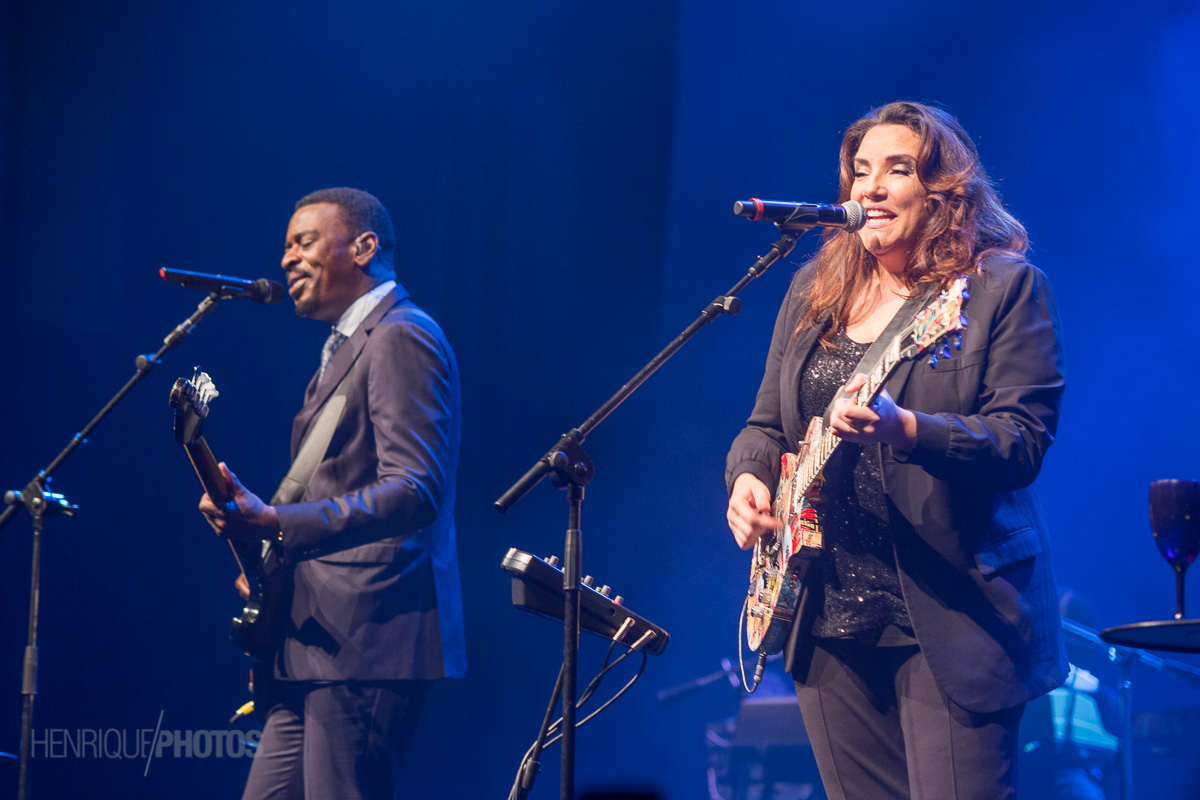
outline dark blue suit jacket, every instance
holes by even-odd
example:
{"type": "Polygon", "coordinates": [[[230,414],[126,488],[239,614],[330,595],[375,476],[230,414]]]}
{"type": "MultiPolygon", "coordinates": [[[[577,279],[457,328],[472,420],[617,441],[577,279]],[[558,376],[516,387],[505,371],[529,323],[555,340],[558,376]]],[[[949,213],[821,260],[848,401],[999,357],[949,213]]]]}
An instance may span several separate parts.
{"type": "Polygon", "coordinates": [[[381,680],[462,677],[466,667],[454,523],[455,481],[460,441],[460,385],[455,358],[439,326],[398,288],[386,296],[332,358],[320,386],[314,377],[293,427],[291,449],[293,460],[326,401],[357,358],[342,414],[324,458],[299,503],[277,507],[286,558],[292,570],[293,592],[276,675],[289,680],[381,680]]]}
{"type": "MultiPolygon", "coordinates": [[[[1064,384],[1059,322],[1051,288],[1044,274],[1023,260],[1000,256],[987,259],[980,274],[970,276],[962,351],[930,368],[925,362],[901,364],[886,385],[898,404],[917,413],[917,444],[910,454],[881,447],[885,486],[901,586],[914,631],[939,687],[954,701],[970,711],[990,712],[1020,704],[1057,686],[1065,677],[1066,662],[1045,522],[1033,484],[1055,431],[1064,384]]],[[[799,272],[779,314],[754,412],[728,454],[726,475],[729,486],[739,473],[750,472],[775,489],[782,453],[795,452],[809,424],[799,416],[798,394],[801,371],[820,333],[811,329],[792,336],[804,310],[802,293],[811,271],[799,272]]],[[[790,662],[796,651],[788,649],[789,668],[802,681],[806,664],[790,662]]]]}

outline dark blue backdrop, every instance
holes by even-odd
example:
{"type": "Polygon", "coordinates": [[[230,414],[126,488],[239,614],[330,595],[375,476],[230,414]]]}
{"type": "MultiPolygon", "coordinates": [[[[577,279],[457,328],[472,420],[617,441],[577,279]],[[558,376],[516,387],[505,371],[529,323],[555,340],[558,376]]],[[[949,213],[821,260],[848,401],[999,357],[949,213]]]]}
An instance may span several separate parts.
{"type": "MultiPolygon", "coordinates": [[[[547,482],[503,518],[490,504],[561,432],[583,420],[769,246],[774,230],[732,217],[731,201],[753,195],[812,201],[834,198],[837,142],[845,125],[870,107],[896,98],[939,100],[960,116],[1034,243],[1034,259],[1054,280],[1064,318],[1069,386],[1060,436],[1039,481],[1054,531],[1058,579],[1092,598],[1099,627],[1169,615],[1173,584],[1148,535],[1146,487],[1156,477],[1197,477],[1198,434],[1189,409],[1197,388],[1195,227],[1185,205],[1200,176],[1200,9],[1195,2],[1073,4],[1019,0],[991,9],[938,0],[872,5],[856,15],[781,1],[734,7],[692,0],[588,3],[245,2],[214,7],[13,0],[0,11],[0,353],[0,483],[15,488],[45,465],[201,298],[157,279],[158,266],[274,278],[293,200],[323,185],[355,185],[378,194],[398,222],[401,281],[447,328],[465,375],[464,445],[458,514],[467,608],[470,678],[437,686],[406,775],[416,797],[502,797],[539,720],[557,668],[561,628],[512,610],[499,560],[509,545],[547,555],[561,549],[566,499],[547,482]]],[[[200,362],[221,388],[206,438],[251,488],[268,493],[287,466],[287,430],[326,331],[280,307],[226,303],[125,400],[58,474],[54,486],[83,507],[76,519],[49,522],[44,554],[38,730],[139,730],[220,730],[243,697],[243,662],[224,639],[233,599],[231,562],[193,509],[200,491],[170,433],[169,384],[200,362]]],[[[579,734],[579,785],[653,785],[672,800],[705,796],[704,723],[734,713],[737,696],[714,688],[662,707],[653,692],[710,671],[736,652],[736,621],[749,565],[724,526],[723,452],[751,407],[774,313],[808,242],[744,292],[745,311],[709,327],[588,439],[598,470],[584,506],[585,568],[674,635],[630,695],[579,734]]],[[[38,796],[207,797],[237,794],[248,759],[36,758],[38,796]]],[[[28,520],[22,515],[0,537],[0,749],[16,751],[28,583],[28,520]]],[[[1196,705],[1200,698],[1178,680],[1138,667],[1138,708],[1196,705]]],[[[1144,796],[1165,796],[1187,758],[1140,759],[1144,796]]],[[[535,793],[557,797],[557,750],[535,793]]],[[[585,680],[603,651],[585,640],[585,680]]]]}

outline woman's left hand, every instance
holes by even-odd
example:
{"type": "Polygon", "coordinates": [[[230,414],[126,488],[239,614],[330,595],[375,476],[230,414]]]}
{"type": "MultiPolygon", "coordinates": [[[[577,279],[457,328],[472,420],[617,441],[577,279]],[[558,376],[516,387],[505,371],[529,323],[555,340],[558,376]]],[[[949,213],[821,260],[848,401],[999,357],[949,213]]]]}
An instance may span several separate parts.
{"type": "Polygon", "coordinates": [[[833,434],[846,441],[857,443],[884,443],[901,450],[911,450],[916,442],[916,418],[912,412],[897,405],[885,388],[870,405],[859,405],[856,396],[868,379],[865,374],[860,373],[853,376],[839,393],[838,400],[831,415],[830,428],[833,434]]]}

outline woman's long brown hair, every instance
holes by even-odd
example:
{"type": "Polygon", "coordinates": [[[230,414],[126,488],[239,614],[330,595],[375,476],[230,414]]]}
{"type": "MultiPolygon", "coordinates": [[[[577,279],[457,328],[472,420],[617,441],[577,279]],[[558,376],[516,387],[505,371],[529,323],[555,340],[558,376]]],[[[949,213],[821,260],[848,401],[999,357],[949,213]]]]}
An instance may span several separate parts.
{"type": "MultiPolygon", "coordinates": [[[[894,124],[911,129],[920,139],[916,174],[928,193],[931,212],[902,277],[913,290],[922,284],[946,285],[957,276],[977,271],[982,257],[997,250],[1021,255],[1029,248],[1026,230],[1005,208],[978,158],[975,146],[959,122],[950,114],[935,107],[913,102],[894,102],[872,111],[846,129],[840,151],[840,202],[848,202],[854,173],[853,160],[866,133],[877,125],[894,124]]],[[[797,326],[797,332],[831,318],[833,323],[821,339],[827,346],[838,329],[846,326],[855,299],[871,285],[877,266],[876,258],[866,249],[857,234],[828,228],[824,242],[810,263],[816,274],[806,290],[807,310],[797,326]]]]}

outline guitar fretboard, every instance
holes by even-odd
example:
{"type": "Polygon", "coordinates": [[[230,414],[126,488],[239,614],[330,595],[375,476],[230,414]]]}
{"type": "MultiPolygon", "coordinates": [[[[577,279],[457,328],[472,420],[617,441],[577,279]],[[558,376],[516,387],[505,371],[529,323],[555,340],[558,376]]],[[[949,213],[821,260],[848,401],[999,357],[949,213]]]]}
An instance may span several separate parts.
{"type": "MultiPolygon", "coordinates": [[[[839,398],[835,398],[825,412],[816,440],[806,442],[807,449],[793,479],[792,496],[802,495],[808,491],[820,476],[826,464],[841,442],[840,438],[829,432],[830,417],[839,398]]],[[[903,360],[900,354],[901,337],[897,337],[878,358],[867,374],[867,381],[855,396],[858,405],[868,405],[876,397],[895,366],[903,360]]]]}

